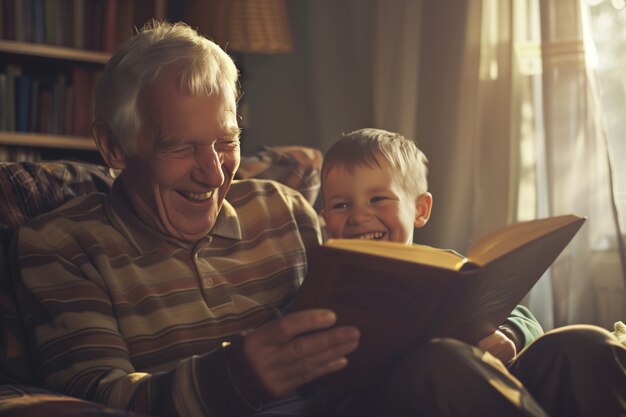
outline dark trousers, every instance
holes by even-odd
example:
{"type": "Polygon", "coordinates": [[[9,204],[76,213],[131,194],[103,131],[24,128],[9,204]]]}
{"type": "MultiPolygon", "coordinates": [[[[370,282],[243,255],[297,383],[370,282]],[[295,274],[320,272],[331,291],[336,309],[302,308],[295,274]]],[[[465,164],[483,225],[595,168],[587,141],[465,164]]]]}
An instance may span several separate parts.
{"type": "Polygon", "coordinates": [[[376,389],[349,398],[337,399],[327,396],[304,400],[293,398],[286,402],[278,403],[261,412],[258,416],[370,417],[488,416],[537,416],[566,417],[589,416],[626,417],[626,348],[610,333],[598,327],[583,325],[573,325],[548,332],[522,351],[507,369],[499,360],[475,347],[450,339],[435,339],[418,347],[395,364],[376,389]]]}

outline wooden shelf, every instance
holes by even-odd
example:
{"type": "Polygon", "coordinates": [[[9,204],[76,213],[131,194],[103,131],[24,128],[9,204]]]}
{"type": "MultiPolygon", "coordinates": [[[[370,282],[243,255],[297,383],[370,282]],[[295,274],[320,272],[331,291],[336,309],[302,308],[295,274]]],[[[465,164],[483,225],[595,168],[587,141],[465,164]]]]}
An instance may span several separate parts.
{"type": "Polygon", "coordinates": [[[106,64],[111,56],[109,53],[83,50],[73,48],[32,43],[20,42],[8,40],[0,40],[0,52],[18,54],[28,56],[36,56],[57,59],[100,64],[106,64]]]}
{"type": "Polygon", "coordinates": [[[91,150],[95,151],[97,149],[92,139],[88,137],[54,135],[34,133],[6,132],[0,132],[0,144],[5,145],[9,145],[29,147],[52,148],[57,148],[79,150],[91,150]]]}

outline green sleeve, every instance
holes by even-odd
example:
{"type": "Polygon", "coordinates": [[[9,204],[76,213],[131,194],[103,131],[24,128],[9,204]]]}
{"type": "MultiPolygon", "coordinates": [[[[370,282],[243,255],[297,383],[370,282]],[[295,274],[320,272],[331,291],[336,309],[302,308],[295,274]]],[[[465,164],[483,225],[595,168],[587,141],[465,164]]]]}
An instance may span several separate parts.
{"type": "Polygon", "coordinates": [[[513,331],[516,337],[514,340],[518,351],[529,344],[543,334],[544,331],[539,323],[530,311],[529,309],[519,304],[512,312],[501,327],[513,331]]]}

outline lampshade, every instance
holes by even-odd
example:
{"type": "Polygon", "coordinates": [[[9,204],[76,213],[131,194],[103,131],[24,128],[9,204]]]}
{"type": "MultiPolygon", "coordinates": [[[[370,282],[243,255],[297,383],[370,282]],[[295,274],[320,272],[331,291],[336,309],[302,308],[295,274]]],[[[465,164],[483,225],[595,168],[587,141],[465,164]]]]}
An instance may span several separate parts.
{"type": "Polygon", "coordinates": [[[293,51],[293,44],[286,7],[285,0],[210,0],[191,3],[196,5],[196,10],[191,10],[190,16],[198,20],[197,25],[200,30],[228,51],[274,54],[281,53],[288,53],[293,51]],[[198,6],[203,10],[197,10],[198,6]]]}

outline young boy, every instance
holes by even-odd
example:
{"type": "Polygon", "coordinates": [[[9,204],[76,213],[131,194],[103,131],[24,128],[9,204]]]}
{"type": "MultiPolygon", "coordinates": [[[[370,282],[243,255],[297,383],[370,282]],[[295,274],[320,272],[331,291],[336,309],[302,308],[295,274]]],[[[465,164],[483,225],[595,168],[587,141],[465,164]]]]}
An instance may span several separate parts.
{"type": "MultiPolygon", "coordinates": [[[[409,396],[421,415],[481,414],[479,410],[488,410],[490,415],[560,415],[591,415],[599,408],[611,415],[617,410],[625,411],[626,391],[620,393],[626,386],[626,352],[608,332],[592,326],[568,326],[538,338],[544,331],[526,307],[518,306],[507,320],[491,335],[478,342],[478,349],[449,339],[436,339],[408,355],[387,378],[393,385],[382,391],[387,404],[399,404],[407,398],[400,396],[407,386],[417,387],[409,396]],[[595,368],[598,364],[612,377],[598,380],[595,368]],[[521,354],[516,353],[536,339],[535,343],[521,354]],[[594,355],[593,366],[586,366],[590,354],[594,355]],[[501,363],[482,352],[486,351],[499,359],[501,363]],[[576,363],[575,370],[562,364],[576,363]],[[502,364],[509,364],[508,371],[502,364]]],[[[382,240],[412,244],[414,229],[423,227],[429,219],[433,200],[427,186],[427,159],[414,142],[399,134],[378,129],[361,129],[342,136],[326,153],[321,172],[323,206],[321,213],[325,221],[328,237],[382,240]]],[[[397,410],[393,415],[404,415],[405,410],[397,410]]]]}
{"type": "MultiPolygon", "coordinates": [[[[334,238],[351,238],[388,241],[413,244],[414,228],[423,227],[429,219],[433,200],[427,186],[427,158],[412,141],[399,134],[379,129],[368,128],[355,131],[341,137],[326,153],[322,169],[322,187],[323,207],[321,213],[325,221],[328,236],[334,238]]],[[[511,361],[519,349],[542,333],[540,326],[528,311],[522,307],[514,311],[511,322],[503,324],[499,330],[479,342],[478,346],[494,355],[504,363],[511,361]]]]}

